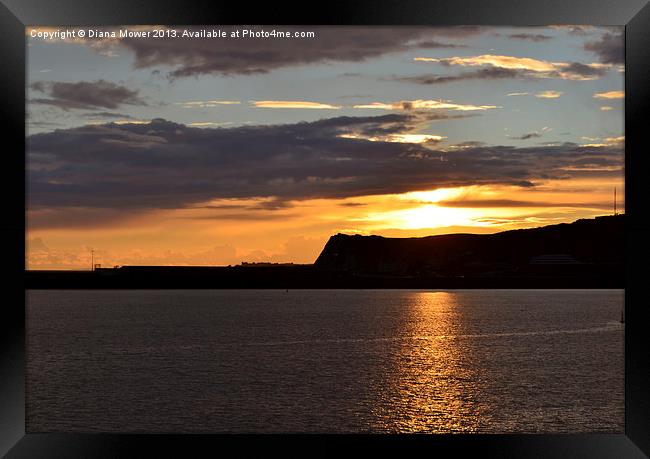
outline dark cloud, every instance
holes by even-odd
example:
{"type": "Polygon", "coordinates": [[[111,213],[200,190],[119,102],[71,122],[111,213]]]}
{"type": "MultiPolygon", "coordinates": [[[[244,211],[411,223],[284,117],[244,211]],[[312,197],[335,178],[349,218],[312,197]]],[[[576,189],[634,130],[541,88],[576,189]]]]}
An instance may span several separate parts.
{"type": "Polygon", "coordinates": [[[245,204],[212,204],[210,205],[196,206],[192,208],[202,209],[223,210],[243,210],[250,209],[250,206],[245,204]]]}
{"type": "Polygon", "coordinates": [[[453,144],[452,147],[457,148],[473,148],[482,146],[486,145],[486,143],[481,141],[464,141],[466,142],[456,143],[458,144],[453,144]]]}
{"type": "Polygon", "coordinates": [[[593,52],[598,55],[600,62],[607,64],[624,64],[624,38],[622,33],[605,33],[598,40],[587,42],[584,46],[585,50],[593,52]]]}
{"type": "Polygon", "coordinates": [[[83,117],[97,119],[132,119],[134,118],[130,115],[120,113],[108,112],[94,112],[90,113],[86,113],[82,115],[83,117]]]}
{"type": "Polygon", "coordinates": [[[519,34],[511,34],[507,36],[510,38],[523,40],[527,40],[535,42],[539,42],[549,40],[553,37],[550,36],[541,34],[517,33],[519,34]]]}
{"type": "Polygon", "coordinates": [[[479,34],[484,33],[487,27],[481,26],[443,26],[441,27],[433,27],[429,29],[432,34],[442,36],[453,38],[462,38],[479,34]]]}
{"type": "Polygon", "coordinates": [[[198,206],[193,208],[205,209],[224,210],[255,210],[253,211],[264,210],[270,211],[284,209],[293,207],[291,202],[277,199],[270,199],[272,200],[263,201],[253,204],[240,204],[236,203],[230,204],[214,204],[198,206]]]}
{"type": "MultiPolygon", "coordinates": [[[[607,69],[594,67],[577,62],[571,62],[566,66],[557,71],[537,72],[525,69],[515,69],[499,67],[486,67],[453,75],[442,75],[428,74],[416,76],[402,77],[393,77],[392,79],[397,81],[427,85],[442,84],[470,80],[488,80],[511,79],[533,80],[541,77],[548,78],[593,78],[600,77],[606,74],[607,69]]],[[[442,61],[441,65],[448,65],[442,61]]]]}
{"type": "MultiPolygon", "coordinates": [[[[462,43],[452,43],[438,39],[442,37],[457,40],[483,32],[481,27],[338,27],[324,26],[304,27],[288,26],[284,27],[256,26],[252,27],[220,27],[226,31],[249,29],[255,31],[315,31],[315,37],[299,39],[246,38],[216,40],[212,38],[147,40],[139,39],[124,39],[99,45],[95,44],[95,49],[100,50],[113,46],[124,46],[135,54],[135,68],[145,68],[167,66],[173,68],[169,75],[173,78],[206,74],[239,75],[266,73],[279,68],[313,64],[337,62],[358,62],[390,53],[420,48],[453,48],[462,47],[462,43]]],[[[212,27],[190,26],[190,30],[212,29],[212,27]]],[[[175,29],[181,34],[183,29],[175,29]]]]}
{"type": "Polygon", "coordinates": [[[495,67],[488,67],[476,70],[453,75],[437,75],[433,74],[408,77],[395,77],[394,79],[398,81],[428,85],[449,83],[453,82],[469,80],[513,79],[517,78],[522,79],[529,79],[534,77],[528,71],[516,69],[510,69],[495,67]]]}
{"type": "MultiPolygon", "coordinates": [[[[417,28],[380,29],[370,28],[301,28],[291,27],[290,30],[315,30],[317,37],[310,39],[277,40],[266,38],[257,38],[247,39],[243,44],[242,40],[230,39],[216,41],[212,39],[200,39],[192,41],[189,47],[186,40],[155,40],[125,39],[121,43],[135,53],[135,64],[137,68],[164,66],[170,66],[175,69],[169,74],[173,77],[184,77],[211,73],[222,74],[254,74],[265,73],[278,68],[309,64],[335,62],[358,62],[390,52],[402,51],[411,47],[410,42],[421,40],[425,35],[425,29],[417,28]]],[[[268,29],[260,27],[252,30],[268,29]]]]}
{"type": "Polygon", "coordinates": [[[31,98],[30,103],[53,105],[65,110],[74,109],[116,109],[123,105],[146,105],[145,101],[139,96],[137,90],[132,90],[124,86],[100,79],[92,82],[83,81],[74,83],[64,82],[38,81],[29,86],[32,91],[46,94],[50,98],[31,98]]]}
{"type": "Polygon", "coordinates": [[[345,203],[341,203],[338,205],[345,207],[360,207],[368,205],[366,203],[354,202],[343,202],[345,203]]]}
{"type": "Polygon", "coordinates": [[[536,132],[529,132],[531,133],[527,133],[520,136],[510,136],[510,138],[515,139],[523,140],[527,140],[533,138],[538,138],[542,135],[536,132]]]}
{"type": "Polygon", "coordinates": [[[420,42],[414,44],[415,47],[420,48],[430,49],[443,48],[462,48],[467,47],[464,45],[448,43],[445,43],[434,40],[429,40],[420,42]]]}
{"type": "Polygon", "coordinates": [[[492,208],[496,207],[509,208],[554,208],[563,207],[578,208],[601,209],[609,209],[612,203],[604,203],[600,202],[590,203],[569,203],[547,202],[499,199],[457,199],[455,200],[446,200],[436,202],[437,205],[445,207],[476,208],[492,208]]]}
{"type": "Polygon", "coordinates": [[[619,174],[621,171],[593,172],[622,165],[623,154],[621,146],[601,147],[583,147],[573,144],[521,148],[473,144],[447,153],[431,146],[366,139],[412,132],[424,122],[421,114],[409,112],[370,117],[339,117],[292,124],[199,129],[159,119],[146,124],[116,124],[94,125],[28,136],[28,208],[32,210],[52,208],[83,208],[123,210],[194,207],[215,199],[272,198],[268,203],[269,208],[286,206],[285,202],[315,198],[341,198],[469,185],[502,184],[531,187],[539,181],[597,174],[619,174]]]}
{"type": "MultiPolygon", "coordinates": [[[[523,180],[519,181],[515,181],[509,184],[511,185],[518,186],[524,188],[534,188],[536,184],[532,182],[527,180],[523,180]]],[[[541,173],[542,178],[546,179],[550,178],[548,175],[541,173]]],[[[564,178],[568,178],[566,175],[564,178]]]]}
{"type": "Polygon", "coordinates": [[[562,71],[564,73],[571,74],[577,76],[590,78],[591,77],[600,77],[606,74],[607,70],[606,68],[591,67],[591,66],[577,62],[571,62],[568,66],[563,68],[562,71]]]}
{"type": "Polygon", "coordinates": [[[291,215],[284,213],[280,214],[276,213],[241,212],[223,213],[219,212],[211,215],[204,215],[181,217],[182,218],[197,220],[232,220],[255,221],[286,220],[296,217],[296,215],[291,215]]]}

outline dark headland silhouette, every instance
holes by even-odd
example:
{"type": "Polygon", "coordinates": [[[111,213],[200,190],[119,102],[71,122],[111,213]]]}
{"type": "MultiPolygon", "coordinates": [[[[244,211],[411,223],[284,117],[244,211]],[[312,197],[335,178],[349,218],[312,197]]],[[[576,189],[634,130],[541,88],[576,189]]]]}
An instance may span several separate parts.
{"type": "Polygon", "coordinates": [[[271,288],[285,289],[306,288],[624,288],[624,214],[577,220],[572,223],[487,234],[453,234],[414,238],[392,238],[338,234],[331,237],[313,265],[253,263],[225,267],[151,266],[127,266],[89,271],[26,271],[26,288],[38,289],[65,288],[271,288]]]}

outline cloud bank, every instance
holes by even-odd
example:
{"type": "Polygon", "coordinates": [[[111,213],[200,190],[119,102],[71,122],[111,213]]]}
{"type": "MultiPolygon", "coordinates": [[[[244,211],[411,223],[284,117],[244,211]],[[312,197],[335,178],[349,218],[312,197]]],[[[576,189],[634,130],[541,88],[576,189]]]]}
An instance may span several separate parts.
{"type": "Polygon", "coordinates": [[[586,174],[619,174],[623,161],[622,143],[585,146],[569,143],[560,145],[520,148],[469,143],[462,148],[446,151],[436,148],[440,139],[424,142],[414,134],[415,129],[432,119],[444,119],[446,115],[432,114],[427,118],[414,112],[370,117],[338,117],[294,124],[249,126],[226,128],[195,128],[160,119],[144,124],[113,124],[93,125],[33,135],[28,138],[28,209],[89,208],[123,210],[184,208],[221,198],[274,198],[277,202],[318,198],[340,198],[433,189],[443,187],[489,184],[529,186],[548,179],[567,179],[586,174]]]}
{"type": "MultiPolygon", "coordinates": [[[[461,48],[462,44],[447,42],[482,33],[483,29],[479,27],[376,27],[316,26],[308,27],[286,26],[262,26],[240,27],[225,26],[218,28],[229,35],[232,31],[246,29],[254,32],[271,30],[297,32],[315,31],[315,37],[299,39],[249,38],[234,38],[216,39],[210,38],[174,39],[111,38],[92,40],[77,40],[72,42],[90,47],[101,53],[114,53],[117,48],[126,49],[134,55],[134,68],[170,67],[169,77],[176,78],[210,74],[235,75],[263,74],[280,68],[338,62],[359,62],[390,53],[416,49],[461,48]]],[[[187,26],[187,30],[198,31],[202,29],[212,30],[214,26],[187,26]]],[[[155,28],[140,26],[137,30],[147,30],[155,28]]],[[[109,27],[97,30],[109,31],[118,29],[109,27]]],[[[156,25],[156,30],[169,28],[156,25]]],[[[180,34],[184,29],[174,28],[180,34]]]]}

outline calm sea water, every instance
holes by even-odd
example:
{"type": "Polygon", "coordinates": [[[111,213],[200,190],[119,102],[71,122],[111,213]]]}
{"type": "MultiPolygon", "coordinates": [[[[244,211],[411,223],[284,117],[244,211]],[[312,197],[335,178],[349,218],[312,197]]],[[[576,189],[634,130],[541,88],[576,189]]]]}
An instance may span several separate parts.
{"type": "Polygon", "coordinates": [[[85,432],[106,431],[159,432],[498,432],[623,432],[624,415],[624,326],[619,323],[624,290],[458,290],[454,291],[360,290],[219,290],[95,291],[28,291],[27,296],[27,428],[28,432],[85,432]]]}

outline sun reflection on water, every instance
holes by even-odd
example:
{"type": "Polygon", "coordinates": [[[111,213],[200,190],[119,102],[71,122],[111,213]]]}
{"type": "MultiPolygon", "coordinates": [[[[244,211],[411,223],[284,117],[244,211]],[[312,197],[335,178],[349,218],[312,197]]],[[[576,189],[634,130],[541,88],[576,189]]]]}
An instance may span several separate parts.
{"type": "Polygon", "coordinates": [[[448,337],[448,339],[413,339],[400,341],[391,357],[393,367],[386,385],[389,389],[383,398],[384,402],[375,410],[376,422],[373,428],[384,431],[403,432],[432,432],[439,433],[462,432],[475,432],[479,429],[478,420],[482,418],[484,409],[480,399],[480,376],[477,372],[478,366],[469,352],[462,348],[462,341],[453,338],[462,333],[462,308],[453,292],[413,292],[405,297],[406,314],[400,332],[403,336],[422,337],[448,337]]]}

